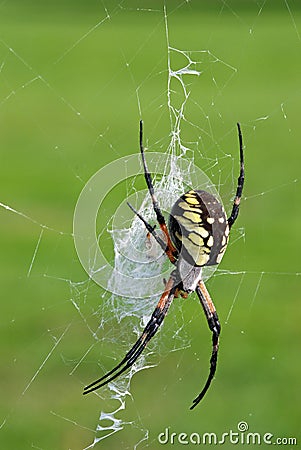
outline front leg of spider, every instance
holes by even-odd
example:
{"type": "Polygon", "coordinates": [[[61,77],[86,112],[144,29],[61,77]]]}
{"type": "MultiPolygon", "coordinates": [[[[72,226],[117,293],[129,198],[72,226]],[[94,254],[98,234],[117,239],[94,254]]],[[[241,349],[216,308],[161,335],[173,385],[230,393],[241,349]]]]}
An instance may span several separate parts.
{"type": "MultiPolygon", "coordinates": [[[[178,252],[172,241],[166,225],[165,219],[162,213],[157,199],[155,193],[151,175],[148,169],[147,163],[145,157],[144,149],[143,144],[143,121],[140,119],[139,140],[141,156],[144,170],[144,175],[145,179],[153,205],[153,209],[156,215],[157,221],[166,240],[165,248],[164,250],[171,262],[175,264],[178,256],[178,252]]],[[[158,241],[154,233],[147,227],[147,228],[155,238],[158,241]]],[[[140,217],[140,218],[146,226],[146,221],[140,217]]]]}

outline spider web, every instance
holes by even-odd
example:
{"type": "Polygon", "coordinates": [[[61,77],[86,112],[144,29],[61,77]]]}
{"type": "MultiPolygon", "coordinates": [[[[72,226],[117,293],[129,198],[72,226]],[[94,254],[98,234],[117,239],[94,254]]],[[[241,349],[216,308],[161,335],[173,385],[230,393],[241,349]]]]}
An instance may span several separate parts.
{"type": "MultiPolygon", "coordinates": [[[[289,163],[278,179],[271,172],[253,182],[259,156],[261,165],[269,164],[265,135],[271,136],[277,127],[287,149],[294,147],[298,129],[294,99],[300,92],[298,81],[290,80],[291,91],[271,90],[275,100],[246,112],[243,99],[235,98],[235,87],[250,80],[244,73],[245,52],[251,59],[254,41],[263,42],[262,24],[273,9],[268,1],[250,2],[251,15],[234,2],[216,2],[213,12],[203,10],[194,2],[136,4],[129,1],[101,4],[100,12],[84,15],[78,29],[65,27],[69,34],[46,62],[34,58],[28,50],[32,37],[26,34],[23,46],[6,31],[1,34],[0,76],[1,86],[0,114],[8,130],[17,129],[5,139],[4,157],[11,147],[18,156],[13,160],[4,158],[2,211],[3,221],[3,270],[5,299],[13,298],[5,306],[3,323],[8,337],[5,377],[13,392],[5,402],[1,429],[5,443],[14,442],[10,430],[36,406],[41,417],[50,421],[50,430],[64,429],[58,444],[49,437],[41,436],[27,424],[25,436],[31,448],[95,448],[103,442],[109,447],[157,447],[157,435],[167,427],[174,427],[177,433],[189,430],[198,431],[199,418],[186,415],[191,399],[198,393],[207,374],[210,351],[210,333],[194,296],[175,300],[161,328],[132,368],[112,383],[86,398],[81,397],[81,388],[115,366],[138,338],[156,305],[171,266],[153,241],[147,239],[144,227],[128,208],[125,201],[130,201],[150,223],[155,223],[139,160],[138,119],[143,118],[147,161],[155,178],[155,190],[166,217],[177,197],[191,187],[206,189],[223,199],[226,211],[230,212],[238,174],[238,145],[235,122],[241,120],[246,148],[247,183],[240,216],[231,235],[229,248],[220,267],[205,274],[222,322],[222,353],[217,377],[201,412],[204,431],[212,431],[212,420],[217,420],[216,430],[226,431],[246,416],[253,427],[261,425],[266,409],[246,396],[244,409],[233,396],[233,384],[248,383],[247,378],[230,383],[227,372],[247,363],[243,352],[256,359],[250,346],[257,338],[260,349],[265,338],[250,322],[260,320],[263,310],[280,307],[279,288],[285,282],[289,298],[293,300],[299,281],[299,270],[294,266],[296,247],[277,241],[282,264],[273,263],[263,255],[255,261],[247,260],[258,237],[262,248],[271,251],[275,241],[269,235],[267,215],[279,218],[268,205],[276,200],[290,199],[291,237],[297,236],[298,222],[295,213],[298,183],[294,164],[289,163]],[[72,228],[70,218],[80,195],[96,172],[121,159],[124,172],[116,172],[120,184],[113,184],[99,208],[96,221],[96,243],[88,246],[87,268],[82,268],[74,248],[74,238],[86,239],[72,228]],[[229,15],[239,28],[240,44],[233,57],[230,50],[219,45],[220,27],[229,15]],[[121,30],[127,20],[144,24],[134,47],[122,42],[121,30]],[[82,95],[80,86],[88,84],[98,51],[105,62],[101,68],[102,80],[91,83],[92,88],[82,95]],[[233,401],[234,414],[227,421],[220,397],[233,401]],[[107,43],[100,43],[106,30],[111,31],[112,47],[106,59],[107,43]],[[102,249],[107,264],[98,264],[96,246],[102,249]],[[222,416],[217,419],[211,401],[220,406],[222,416]],[[138,169],[133,176],[130,155],[134,155],[138,169]],[[183,411],[183,423],[174,417],[173,410],[183,411]],[[46,110],[34,102],[40,95],[47,106],[46,110]],[[51,391],[51,397],[61,397],[61,405],[44,395],[51,391]],[[17,257],[19,264],[10,274],[11,261],[17,257]],[[242,349],[234,359],[231,352],[238,344],[242,349]],[[20,251],[24,236],[28,236],[25,251],[20,251]],[[60,119],[52,122],[52,107],[60,119]],[[32,154],[33,135],[38,144],[32,154]],[[18,185],[19,179],[27,181],[22,189],[18,185]],[[210,33],[206,22],[213,19],[210,33]],[[182,24],[192,19],[187,30],[182,24]],[[78,60],[87,52],[85,63],[78,60]],[[70,87],[63,83],[64,77],[70,81],[70,87]],[[22,352],[14,342],[22,342],[22,352]],[[77,94],[72,91],[73,76],[77,94]],[[12,229],[13,240],[6,239],[12,229]],[[22,168],[30,168],[25,177],[22,168]],[[33,111],[27,118],[27,107],[33,111]]],[[[250,396],[258,389],[263,399],[269,373],[280,372],[274,385],[275,393],[286,376],[291,380],[290,395],[294,392],[296,376],[287,367],[284,350],[291,346],[297,332],[289,329],[289,305],[283,312],[284,321],[273,315],[273,326],[287,330],[287,336],[273,332],[286,346],[278,348],[271,341],[256,361],[266,367],[263,382],[257,377],[250,396]]],[[[279,45],[278,52],[288,60],[281,65],[289,68],[300,48],[300,16],[297,6],[285,0],[277,5],[291,35],[291,56],[279,45]]],[[[290,425],[272,416],[260,429],[276,423],[283,433],[297,434],[293,413],[290,425]]],[[[266,85],[260,77],[254,96],[257,100],[266,85]]],[[[283,142],[280,149],[274,148],[272,158],[283,160],[283,142]]],[[[275,407],[276,413],[285,404],[284,400],[275,407]]],[[[35,418],[35,429],[41,422],[35,418]]]]}

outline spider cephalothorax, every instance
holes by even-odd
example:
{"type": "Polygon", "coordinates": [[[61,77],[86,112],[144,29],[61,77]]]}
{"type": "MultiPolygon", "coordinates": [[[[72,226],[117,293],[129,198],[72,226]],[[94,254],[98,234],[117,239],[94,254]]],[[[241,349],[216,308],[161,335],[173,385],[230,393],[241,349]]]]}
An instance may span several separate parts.
{"type": "Polygon", "coordinates": [[[220,330],[220,323],[214,305],[202,279],[202,267],[216,265],[220,263],[226,249],[230,230],[238,215],[244,182],[244,162],[242,136],[240,125],[237,123],[240,148],[240,173],[238,179],[237,189],[231,213],[228,219],[221,203],[209,192],[202,190],[191,190],[183,194],[175,203],[172,208],[167,226],[155,195],[152,179],[146,164],[143,145],[143,124],[140,120],[140,146],[145,178],[152,201],[154,212],[165,239],[163,240],[155,230],[155,226],[150,225],[130,204],[129,206],[140,219],[162,248],[175,268],[171,273],[169,280],[165,282],[165,289],[154,311],[141,336],[119,364],[110,371],[84,389],[84,395],[103,386],[116,378],[127,369],[132,366],[156,332],[163,321],[174,298],[179,295],[186,296],[192,291],[196,292],[204,311],[209,327],[212,332],[212,351],[209,375],[202,391],[193,401],[192,409],[201,401],[208,389],[216,371],[217,358],[220,330]]]}

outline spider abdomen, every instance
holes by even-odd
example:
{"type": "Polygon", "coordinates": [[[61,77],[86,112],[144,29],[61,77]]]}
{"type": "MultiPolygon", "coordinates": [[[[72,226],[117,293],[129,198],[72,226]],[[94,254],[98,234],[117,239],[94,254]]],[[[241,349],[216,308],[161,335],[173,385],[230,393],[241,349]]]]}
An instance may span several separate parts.
{"type": "Polygon", "coordinates": [[[190,190],[181,196],[175,203],[172,208],[169,219],[169,231],[173,242],[177,250],[189,264],[196,266],[214,265],[219,264],[225,251],[228,242],[229,228],[228,223],[224,209],[221,203],[211,194],[202,190],[190,190]]]}

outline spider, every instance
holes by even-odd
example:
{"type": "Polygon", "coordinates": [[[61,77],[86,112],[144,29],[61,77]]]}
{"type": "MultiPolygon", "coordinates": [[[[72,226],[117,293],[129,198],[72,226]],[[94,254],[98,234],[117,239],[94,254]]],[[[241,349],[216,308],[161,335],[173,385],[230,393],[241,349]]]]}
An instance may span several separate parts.
{"type": "Polygon", "coordinates": [[[201,392],[194,400],[190,409],[195,408],[204,397],[214,377],[216,371],[220,332],[221,328],[216,310],[202,278],[202,267],[219,264],[226,250],[230,230],[237,218],[244,184],[244,159],[242,134],[240,124],[237,123],[240,153],[240,173],[238,179],[236,194],[231,213],[228,219],[222,205],[212,194],[202,190],[190,190],[182,195],[172,207],[167,226],[155,194],[151,175],[148,169],[145,157],[143,143],[143,122],[140,120],[140,147],[145,179],[159,226],[163,233],[164,239],[156,232],[155,226],[150,225],[129,203],[128,205],[144,224],[149,233],[153,236],[164,251],[171,262],[175,267],[165,285],[164,291],[142,334],[118,365],[103,376],[84,388],[84,395],[100,388],[115,379],[134,364],[150,340],[157,332],[165,317],[174,298],[179,296],[186,297],[190,293],[195,291],[200,301],[208,323],[209,328],[212,333],[212,351],[208,378],[201,392]]]}

